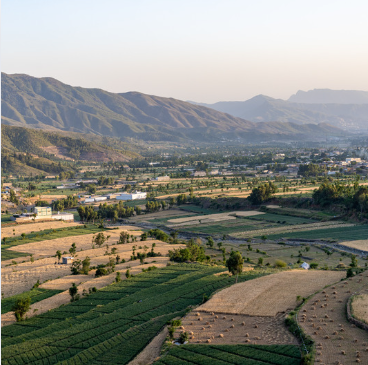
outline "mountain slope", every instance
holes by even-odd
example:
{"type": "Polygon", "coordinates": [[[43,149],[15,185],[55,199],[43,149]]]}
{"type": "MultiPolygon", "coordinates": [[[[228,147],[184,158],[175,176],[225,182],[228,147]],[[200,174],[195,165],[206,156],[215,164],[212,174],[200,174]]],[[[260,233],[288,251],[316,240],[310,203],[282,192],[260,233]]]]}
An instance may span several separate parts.
{"type": "Polygon", "coordinates": [[[64,160],[69,161],[80,160],[96,162],[102,162],[115,161],[124,162],[140,156],[137,153],[129,151],[116,149],[83,139],[78,134],[73,134],[72,137],[62,132],[56,133],[20,127],[2,125],[1,131],[2,141],[1,151],[2,155],[2,167],[4,172],[8,173],[24,175],[28,174],[53,173],[57,174],[71,168],[59,163],[64,160]]]}
{"type": "MultiPolygon", "coordinates": [[[[2,122],[8,125],[47,129],[53,131],[67,131],[93,134],[99,136],[117,137],[123,140],[132,137],[149,141],[162,141],[181,142],[186,141],[213,142],[226,138],[234,139],[240,137],[245,140],[254,141],[255,135],[260,140],[267,140],[275,137],[273,132],[276,128],[280,135],[291,137],[295,134],[293,126],[284,123],[261,126],[243,119],[205,107],[170,98],[165,98],[134,92],[118,94],[111,93],[98,89],[88,89],[66,85],[52,78],[36,78],[26,75],[17,74],[13,75],[2,74],[2,122]]],[[[298,136],[304,133],[313,138],[310,134],[310,128],[298,129],[298,136]]],[[[330,134],[342,133],[335,128],[331,128],[330,134]]],[[[323,130],[330,127],[323,126],[323,130]]]]}
{"type": "MultiPolygon", "coordinates": [[[[260,95],[246,101],[231,102],[220,102],[213,104],[199,104],[220,111],[228,113],[237,117],[244,118],[253,122],[271,122],[275,121],[302,124],[315,124],[326,123],[343,129],[362,130],[368,129],[368,103],[364,104],[328,103],[318,103],[312,104],[301,102],[299,103],[270,98],[270,97],[260,95]]],[[[360,95],[364,95],[364,92],[356,92],[360,95]]],[[[288,100],[296,100],[296,98],[291,98],[288,100]]],[[[353,100],[365,100],[357,98],[353,100]]],[[[353,99],[350,96],[349,100],[353,99]]]]}

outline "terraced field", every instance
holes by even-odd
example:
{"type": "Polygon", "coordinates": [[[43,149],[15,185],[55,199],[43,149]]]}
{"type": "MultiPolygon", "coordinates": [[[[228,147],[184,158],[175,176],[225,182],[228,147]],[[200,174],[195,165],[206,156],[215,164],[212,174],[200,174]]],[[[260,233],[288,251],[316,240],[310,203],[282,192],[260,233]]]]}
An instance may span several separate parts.
{"type": "MultiPolygon", "coordinates": [[[[168,267],[141,274],[123,282],[109,286],[74,302],[25,321],[2,328],[2,364],[39,364],[41,360],[43,364],[126,364],[138,354],[164,326],[169,319],[183,316],[190,306],[198,305],[203,301],[203,294],[208,295],[235,282],[235,277],[213,275],[224,270],[223,269],[194,264],[169,265],[168,267]]],[[[239,276],[240,281],[249,280],[267,273],[251,271],[239,276]]]]}
{"type": "Polygon", "coordinates": [[[156,365],[189,365],[193,364],[210,365],[227,365],[231,364],[244,365],[262,365],[267,364],[274,365],[299,365],[301,359],[299,347],[290,345],[273,345],[269,346],[255,345],[185,345],[179,347],[177,346],[173,347],[164,355],[160,359],[153,364],[156,365]]]}

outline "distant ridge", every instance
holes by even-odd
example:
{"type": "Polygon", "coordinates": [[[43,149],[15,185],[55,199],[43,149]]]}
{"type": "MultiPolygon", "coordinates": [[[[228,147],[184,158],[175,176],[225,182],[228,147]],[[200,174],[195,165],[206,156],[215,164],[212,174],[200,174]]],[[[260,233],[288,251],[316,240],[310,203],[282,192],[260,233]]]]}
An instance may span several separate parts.
{"type": "MultiPolygon", "coordinates": [[[[45,129],[53,131],[65,131],[83,133],[100,136],[116,137],[126,141],[131,137],[145,141],[196,142],[216,142],[224,139],[249,141],[253,142],[274,139],[312,139],[323,134],[334,135],[342,135],[342,131],[329,125],[296,127],[297,120],[272,119],[272,123],[257,124],[242,117],[233,116],[229,113],[171,98],[166,98],[134,92],[117,94],[98,89],[89,89],[70,86],[52,78],[37,78],[21,74],[9,75],[2,73],[2,122],[9,125],[45,129]]],[[[247,103],[254,109],[254,105],[262,107],[262,102],[273,103],[274,99],[260,96],[247,103]]]]}
{"type": "Polygon", "coordinates": [[[296,94],[292,95],[287,101],[295,103],[318,104],[368,104],[368,91],[346,90],[317,89],[313,89],[315,90],[303,91],[299,90],[296,94]]]}

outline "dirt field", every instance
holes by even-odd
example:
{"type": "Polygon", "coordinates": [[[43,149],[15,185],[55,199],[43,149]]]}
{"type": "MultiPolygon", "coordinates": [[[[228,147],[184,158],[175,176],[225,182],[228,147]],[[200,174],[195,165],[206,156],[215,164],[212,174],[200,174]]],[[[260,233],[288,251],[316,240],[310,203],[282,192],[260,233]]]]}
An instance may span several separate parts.
{"type": "Polygon", "coordinates": [[[368,323],[368,294],[363,294],[355,296],[352,302],[352,312],[353,314],[356,318],[368,323]]]}
{"type": "Polygon", "coordinates": [[[343,245],[354,248],[360,250],[364,251],[368,251],[368,240],[357,240],[353,241],[348,241],[340,242],[341,245],[343,245]]]}
{"type": "MultiPolygon", "coordinates": [[[[130,262],[122,264],[116,265],[115,270],[112,274],[97,278],[94,277],[92,271],[88,276],[80,275],[74,276],[75,280],[70,280],[70,275],[66,276],[66,280],[62,279],[55,280],[55,286],[52,281],[40,286],[40,288],[55,289],[68,287],[65,291],[56,295],[31,305],[29,312],[27,314],[28,318],[47,312],[48,310],[56,308],[63,304],[66,304],[70,302],[69,288],[73,282],[78,284],[78,293],[82,294],[84,289],[87,293],[90,288],[95,287],[99,289],[115,282],[116,272],[121,272],[121,280],[126,280],[125,273],[128,268],[133,275],[142,272],[142,268],[146,268],[153,265],[159,268],[165,266],[170,258],[164,257],[156,257],[144,260],[149,264],[140,265],[139,261],[130,262]]],[[[11,324],[15,322],[15,318],[13,312],[9,312],[1,316],[2,322],[2,326],[11,324]]],[[[70,267],[68,267],[68,275],[70,272],[70,267]]]]}
{"type": "Polygon", "coordinates": [[[16,234],[13,236],[19,236],[23,233],[28,234],[32,232],[37,232],[43,230],[51,229],[55,229],[69,227],[81,224],[76,222],[56,221],[52,221],[48,222],[38,223],[20,224],[15,226],[7,227],[1,227],[1,237],[12,237],[14,232],[16,234]]]}
{"type": "Polygon", "coordinates": [[[348,280],[329,287],[314,296],[304,305],[299,313],[298,318],[299,323],[307,333],[315,341],[317,351],[316,362],[327,365],[340,364],[352,364],[358,362],[364,364],[368,364],[368,352],[366,351],[368,344],[368,333],[347,321],[346,314],[346,306],[349,298],[353,292],[360,291],[368,285],[368,273],[366,272],[348,280]]]}
{"type": "Polygon", "coordinates": [[[227,344],[242,344],[246,343],[257,344],[265,344],[269,345],[274,344],[298,344],[297,339],[289,332],[284,323],[284,314],[279,313],[277,316],[269,317],[227,314],[219,312],[205,312],[197,310],[188,314],[182,321],[183,328],[179,328],[176,332],[176,337],[179,337],[181,331],[185,331],[189,332],[189,343],[196,343],[227,344]]]}
{"type": "Polygon", "coordinates": [[[275,316],[280,312],[285,312],[295,308],[297,304],[296,299],[297,296],[307,297],[325,286],[336,282],[346,275],[345,272],[308,270],[290,270],[262,277],[252,280],[234,285],[217,293],[207,302],[198,308],[198,310],[209,312],[216,311],[231,314],[242,314],[254,316],[275,316]]]}

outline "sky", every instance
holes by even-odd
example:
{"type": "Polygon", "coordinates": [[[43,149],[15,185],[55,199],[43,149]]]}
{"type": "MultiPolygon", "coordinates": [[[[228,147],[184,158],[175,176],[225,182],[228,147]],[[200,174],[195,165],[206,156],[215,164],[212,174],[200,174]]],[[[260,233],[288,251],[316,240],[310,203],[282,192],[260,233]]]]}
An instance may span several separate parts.
{"type": "Polygon", "coordinates": [[[148,94],[209,103],[231,100],[246,100],[259,94],[286,99],[299,90],[322,88],[353,90],[368,90],[368,1],[364,0],[277,0],[64,0],[1,0],[1,72],[22,73],[37,77],[53,77],[67,84],[91,88],[99,88],[114,92],[138,91],[148,94]]]}

